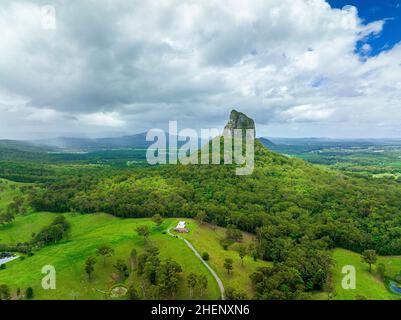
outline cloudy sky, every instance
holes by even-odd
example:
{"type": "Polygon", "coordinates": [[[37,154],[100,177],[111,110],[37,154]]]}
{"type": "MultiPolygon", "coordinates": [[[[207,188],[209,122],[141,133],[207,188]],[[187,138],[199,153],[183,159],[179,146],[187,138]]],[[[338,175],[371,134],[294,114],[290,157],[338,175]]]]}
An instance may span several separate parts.
{"type": "Polygon", "coordinates": [[[0,5],[0,138],[22,139],[63,136],[102,137],[143,132],[150,128],[166,127],[169,120],[178,120],[179,128],[210,128],[223,126],[232,107],[256,119],[258,135],[289,137],[401,137],[401,6],[397,0],[358,1],[288,0],[149,0],[127,0],[37,1],[1,0],[0,5]]]}

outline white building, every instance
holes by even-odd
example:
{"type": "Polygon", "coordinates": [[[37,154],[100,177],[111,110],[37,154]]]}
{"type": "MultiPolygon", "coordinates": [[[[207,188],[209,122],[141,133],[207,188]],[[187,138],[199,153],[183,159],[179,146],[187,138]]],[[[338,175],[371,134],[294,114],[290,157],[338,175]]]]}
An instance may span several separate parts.
{"type": "Polygon", "coordinates": [[[178,232],[185,232],[185,233],[189,232],[189,230],[186,226],[186,222],[184,221],[179,221],[179,222],[175,228],[174,230],[178,232]]]}

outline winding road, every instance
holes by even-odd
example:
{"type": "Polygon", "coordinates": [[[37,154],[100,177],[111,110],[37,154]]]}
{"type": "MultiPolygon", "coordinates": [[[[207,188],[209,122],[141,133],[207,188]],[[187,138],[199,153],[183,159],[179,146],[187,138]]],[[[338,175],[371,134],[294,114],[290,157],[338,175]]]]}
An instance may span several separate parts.
{"type": "Polygon", "coordinates": [[[168,228],[167,233],[171,236],[179,239],[184,241],[188,247],[192,250],[197,258],[202,262],[212,275],[216,281],[219,287],[221,295],[221,299],[225,301],[225,289],[223,284],[221,280],[217,274],[204,259],[203,260],[201,256],[199,253],[190,242],[186,239],[178,235],[174,234],[170,231],[172,227],[168,228]]]}

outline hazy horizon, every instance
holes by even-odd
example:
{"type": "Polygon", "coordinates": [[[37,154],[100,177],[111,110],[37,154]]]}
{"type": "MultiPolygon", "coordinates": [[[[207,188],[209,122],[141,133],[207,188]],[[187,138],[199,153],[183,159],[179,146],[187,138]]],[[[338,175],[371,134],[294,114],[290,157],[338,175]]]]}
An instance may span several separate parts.
{"type": "MultiPolygon", "coordinates": [[[[400,140],[401,142],[401,137],[338,137],[316,136],[272,136],[258,135],[257,133],[256,138],[263,138],[271,140],[280,139],[287,139],[289,140],[294,139],[299,140],[306,139],[335,140],[343,141],[352,140],[383,140],[381,141],[390,140],[400,140]]],[[[8,141],[31,142],[46,140],[67,139],[100,139],[117,138],[126,137],[144,134],[147,132],[145,130],[144,132],[140,132],[122,135],[116,135],[102,136],[92,137],[79,135],[77,136],[72,135],[60,136],[50,136],[43,138],[22,139],[2,138],[0,136],[0,141],[8,141]]],[[[166,134],[168,133],[166,130],[166,134]]]]}

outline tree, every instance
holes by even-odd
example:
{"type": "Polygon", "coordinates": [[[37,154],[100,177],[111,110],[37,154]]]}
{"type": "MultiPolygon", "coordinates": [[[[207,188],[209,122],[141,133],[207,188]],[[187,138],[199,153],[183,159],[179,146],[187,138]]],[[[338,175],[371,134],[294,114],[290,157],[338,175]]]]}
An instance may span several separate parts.
{"type": "Polygon", "coordinates": [[[235,289],[231,287],[227,287],[225,293],[227,301],[228,300],[245,300],[247,299],[247,295],[243,292],[235,289]]]}
{"type": "Polygon", "coordinates": [[[71,229],[71,225],[66,219],[64,215],[58,215],[53,221],[51,225],[60,225],[62,228],[65,233],[71,229]]]}
{"type": "Polygon", "coordinates": [[[299,271],[295,268],[280,263],[272,266],[274,267],[259,267],[250,277],[256,292],[255,299],[276,300],[291,300],[303,298],[301,294],[305,291],[305,283],[299,271]]]}
{"type": "Polygon", "coordinates": [[[128,277],[129,274],[128,267],[125,262],[121,259],[118,259],[114,267],[117,271],[121,280],[123,280],[128,277]]]}
{"type": "Polygon", "coordinates": [[[150,256],[148,256],[144,267],[144,272],[145,276],[149,282],[153,285],[155,285],[156,284],[158,267],[159,267],[160,261],[158,257],[150,256]]]}
{"type": "Polygon", "coordinates": [[[249,244],[249,246],[248,251],[252,257],[254,261],[257,261],[258,257],[258,252],[256,248],[256,245],[253,243],[249,244]]]}
{"type": "Polygon", "coordinates": [[[371,265],[375,263],[377,260],[377,255],[375,250],[364,250],[362,253],[362,260],[368,264],[369,266],[369,272],[371,272],[371,265]]]}
{"type": "Polygon", "coordinates": [[[164,297],[174,296],[180,284],[180,280],[179,276],[182,271],[182,267],[178,263],[171,259],[167,259],[162,263],[161,263],[157,273],[158,275],[158,282],[160,293],[164,297]]]}
{"type": "Polygon", "coordinates": [[[153,257],[158,256],[160,252],[158,248],[154,245],[147,245],[146,248],[146,253],[151,256],[153,257]]]}
{"type": "Polygon", "coordinates": [[[330,273],[329,277],[328,275],[322,289],[327,293],[327,296],[328,300],[329,300],[336,295],[335,287],[333,281],[332,275],[330,273]]]}
{"type": "Polygon", "coordinates": [[[221,246],[222,244],[223,249],[227,251],[229,247],[232,242],[230,240],[226,239],[222,239],[220,242],[221,246]]]}
{"type": "Polygon", "coordinates": [[[136,232],[141,236],[144,237],[146,243],[148,237],[150,234],[150,228],[146,225],[142,225],[144,226],[139,226],[136,228],[136,232]]]}
{"type": "Polygon", "coordinates": [[[130,300],[140,300],[140,297],[138,291],[135,287],[136,286],[132,285],[130,286],[129,286],[127,294],[128,294],[129,301],[130,300]]]}
{"type": "Polygon", "coordinates": [[[247,247],[244,245],[240,245],[238,248],[239,258],[240,256],[241,262],[242,267],[243,265],[243,260],[247,253],[247,247]]]}
{"type": "Polygon", "coordinates": [[[379,263],[377,267],[377,271],[382,280],[384,280],[386,272],[386,267],[383,263],[379,263]]]}
{"type": "Polygon", "coordinates": [[[48,229],[48,233],[49,239],[55,243],[56,243],[62,239],[64,233],[63,226],[58,224],[56,225],[51,225],[48,229]]]}
{"type": "Polygon", "coordinates": [[[32,299],[34,295],[34,292],[32,287],[28,287],[26,290],[25,295],[27,300],[28,299],[32,299]]]}
{"type": "Polygon", "coordinates": [[[149,256],[147,253],[141,253],[143,254],[139,254],[137,260],[137,273],[138,275],[142,275],[144,272],[146,263],[149,256]]]}
{"type": "Polygon", "coordinates": [[[156,225],[159,226],[162,224],[163,220],[160,214],[156,214],[152,216],[153,223],[154,221],[156,225]]]}
{"type": "Polygon", "coordinates": [[[85,263],[85,271],[87,274],[90,281],[91,277],[91,276],[94,271],[94,267],[97,261],[96,261],[95,257],[88,257],[85,263]]]}
{"type": "Polygon", "coordinates": [[[207,277],[203,274],[202,274],[198,276],[197,283],[198,288],[199,288],[201,298],[203,296],[206,289],[207,289],[208,283],[207,277]]]}
{"type": "Polygon", "coordinates": [[[206,212],[202,211],[201,211],[199,212],[198,212],[195,219],[198,221],[199,221],[200,224],[204,224],[203,223],[207,216],[206,212]]]}
{"type": "Polygon", "coordinates": [[[9,212],[13,214],[14,215],[21,215],[26,213],[27,211],[27,206],[26,206],[24,197],[20,196],[15,196],[17,197],[14,197],[12,202],[7,206],[7,212],[9,212]]]}
{"type": "Polygon", "coordinates": [[[208,252],[203,252],[202,255],[202,259],[206,261],[208,261],[210,257],[208,252]]]}
{"type": "Polygon", "coordinates": [[[198,280],[198,276],[194,273],[190,273],[188,276],[187,281],[188,289],[189,287],[190,296],[191,300],[193,297],[193,292],[195,287],[196,287],[198,280]]]}
{"type": "Polygon", "coordinates": [[[233,268],[233,260],[229,258],[226,258],[224,263],[224,267],[227,271],[228,274],[230,274],[230,272],[233,268]]]}
{"type": "Polygon", "coordinates": [[[10,290],[8,286],[3,284],[4,285],[0,285],[0,300],[9,300],[11,296],[10,294],[10,290]]]}
{"type": "Polygon", "coordinates": [[[101,245],[97,250],[97,255],[102,256],[103,258],[103,264],[105,267],[106,263],[106,258],[112,256],[114,253],[114,249],[113,249],[109,246],[105,244],[103,245],[101,245]]]}
{"type": "Polygon", "coordinates": [[[156,284],[157,269],[160,263],[159,255],[159,251],[157,247],[150,245],[152,246],[147,246],[145,252],[139,255],[137,259],[137,271],[138,275],[145,274],[146,279],[152,284],[156,284]]]}
{"type": "Polygon", "coordinates": [[[133,271],[135,267],[137,264],[137,251],[134,247],[131,251],[130,256],[131,271],[133,271]]]}
{"type": "Polygon", "coordinates": [[[15,215],[13,213],[9,212],[4,212],[6,213],[0,213],[0,224],[5,224],[10,223],[15,219],[15,215]]]}
{"type": "Polygon", "coordinates": [[[238,242],[242,241],[243,236],[241,231],[237,229],[234,225],[228,225],[226,229],[226,239],[229,241],[234,242],[238,242]]]}
{"type": "Polygon", "coordinates": [[[55,243],[63,238],[63,237],[70,229],[70,224],[63,215],[58,215],[49,226],[44,226],[39,233],[35,234],[35,238],[36,243],[49,244],[47,243],[53,242],[55,243]]]}

